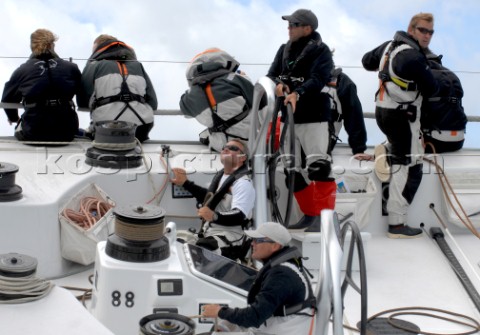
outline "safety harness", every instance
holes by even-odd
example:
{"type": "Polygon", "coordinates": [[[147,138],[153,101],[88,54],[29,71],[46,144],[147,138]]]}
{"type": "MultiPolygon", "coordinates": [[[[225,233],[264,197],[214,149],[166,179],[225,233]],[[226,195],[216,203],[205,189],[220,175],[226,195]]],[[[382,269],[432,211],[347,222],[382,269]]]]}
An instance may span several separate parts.
{"type": "Polygon", "coordinates": [[[342,71],[341,67],[336,69],[332,70],[330,80],[322,90],[322,92],[326,93],[330,97],[331,107],[331,117],[333,122],[341,122],[343,119],[342,108],[337,92],[338,76],[342,71]]]}
{"type": "Polygon", "coordinates": [[[411,48],[411,46],[405,43],[394,41],[392,41],[385,55],[385,62],[383,68],[380,70],[378,75],[380,80],[384,83],[388,81],[392,81],[394,83],[402,89],[406,91],[418,91],[418,86],[414,81],[408,80],[403,79],[397,76],[391,76],[389,71],[391,68],[390,60],[392,53],[396,48],[396,53],[400,52],[406,49],[411,48]]]}
{"type": "Polygon", "coordinates": [[[399,77],[394,74],[393,67],[390,60],[400,52],[409,48],[420,49],[416,46],[404,41],[399,41],[393,40],[390,44],[384,56],[384,60],[378,75],[380,80],[380,85],[375,95],[380,101],[384,101],[385,97],[385,93],[391,98],[389,99],[398,105],[396,109],[404,112],[411,123],[416,120],[417,112],[417,107],[413,106],[414,103],[420,95],[417,84],[411,80],[406,80],[399,77]],[[415,96],[411,100],[405,101],[395,101],[392,96],[388,91],[387,85],[388,81],[393,83],[402,90],[408,92],[416,92],[415,96]]]}
{"type": "Polygon", "coordinates": [[[208,191],[204,201],[204,206],[208,206],[212,210],[214,210],[227,193],[234,182],[241,178],[249,173],[249,171],[246,165],[243,165],[232,173],[231,176],[230,174],[219,189],[218,186],[222,177],[224,173],[224,169],[220,170],[214,177],[208,189],[208,191]]]}
{"type": "Polygon", "coordinates": [[[143,125],[145,125],[145,122],[130,104],[130,102],[136,101],[142,103],[142,104],[146,103],[145,97],[131,92],[128,86],[127,82],[128,74],[128,70],[124,62],[120,61],[116,61],[119,71],[122,77],[122,81],[120,91],[118,94],[112,96],[106,97],[102,97],[95,99],[92,105],[91,110],[92,111],[98,107],[104,106],[104,105],[116,102],[122,102],[126,104],[119,113],[113,120],[118,120],[124,112],[128,109],[132,111],[143,125]]]}
{"type": "Polygon", "coordinates": [[[297,77],[291,76],[297,65],[311,50],[313,48],[322,44],[322,40],[319,34],[317,32],[314,37],[308,41],[306,45],[298,56],[295,60],[289,61],[291,45],[291,42],[288,42],[284,49],[282,57],[282,62],[285,66],[286,71],[277,77],[277,83],[281,83],[289,85],[290,83],[294,87],[300,86],[306,79],[303,77],[297,77]]]}
{"type": "MultiPolygon", "coordinates": [[[[211,85],[211,82],[208,82],[202,86],[206,95],[212,114],[213,126],[208,128],[209,132],[212,133],[221,132],[227,135],[229,135],[226,131],[227,129],[241,121],[247,117],[250,111],[248,105],[244,104],[242,112],[231,118],[227,120],[223,120],[218,114],[218,105],[214,96],[211,85]]],[[[241,139],[247,140],[245,137],[241,139]]],[[[235,137],[239,137],[237,134],[235,137]]]]}

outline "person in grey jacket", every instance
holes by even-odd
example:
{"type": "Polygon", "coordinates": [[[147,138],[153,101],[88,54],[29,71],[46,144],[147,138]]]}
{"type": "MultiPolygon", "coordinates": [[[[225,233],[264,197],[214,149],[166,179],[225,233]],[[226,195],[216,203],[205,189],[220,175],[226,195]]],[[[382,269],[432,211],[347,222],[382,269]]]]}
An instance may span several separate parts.
{"type": "Polygon", "coordinates": [[[157,97],[152,83],[142,64],[137,59],[134,49],[111,35],[102,34],[95,39],[93,46],[93,52],[82,73],[82,89],[77,97],[78,107],[90,108],[92,124],[86,133],[94,133],[94,123],[101,121],[115,120],[131,122],[136,125],[136,138],[142,142],[148,139],[148,135],[154,124],[154,112],[157,108],[157,97]]]}
{"type": "Polygon", "coordinates": [[[250,113],[252,106],[254,85],[242,72],[238,71],[240,65],[229,53],[217,48],[210,48],[195,56],[187,68],[186,75],[189,88],[182,96],[180,100],[180,111],[188,118],[193,117],[208,129],[200,134],[200,141],[209,145],[211,149],[220,152],[228,141],[235,138],[247,140],[250,130],[250,113]]]}

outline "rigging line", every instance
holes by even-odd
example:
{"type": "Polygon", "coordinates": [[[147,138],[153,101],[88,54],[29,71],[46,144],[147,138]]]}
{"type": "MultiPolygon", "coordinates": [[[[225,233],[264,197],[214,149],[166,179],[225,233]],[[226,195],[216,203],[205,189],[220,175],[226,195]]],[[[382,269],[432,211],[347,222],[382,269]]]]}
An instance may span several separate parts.
{"type": "MultiPolygon", "coordinates": [[[[124,60],[125,62],[132,61],[137,61],[143,63],[156,63],[177,64],[188,64],[192,62],[189,61],[165,60],[124,60]]],[[[258,63],[254,62],[252,63],[246,62],[242,62],[241,65],[244,66],[270,66],[272,63],[258,63]]],[[[61,59],[69,61],[86,61],[93,60],[95,59],[85,58],[64,57],[60,57],[61,59]]],[[[480,74],[480,71],[470,70],[450,70],[455,73],[472,74],[480,74]]],[[[29,59],[29,56],[0,56],[0,59],[29,59]]],[[[363,66],[357,65],[338,65],[337,67],[341,68],[360,69],[364,69],[363,66]]]]}

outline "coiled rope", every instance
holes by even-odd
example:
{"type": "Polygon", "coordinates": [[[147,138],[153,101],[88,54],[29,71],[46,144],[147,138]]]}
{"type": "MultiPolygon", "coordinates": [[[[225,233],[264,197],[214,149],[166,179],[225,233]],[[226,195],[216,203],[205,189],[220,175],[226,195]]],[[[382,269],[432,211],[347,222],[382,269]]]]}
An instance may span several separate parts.
{"type": "Polygon", "coordinates": [[[164,233],[164,222],[162,218],[158,223],[146,225],[142,224],[141,225],[129,223],[121,220],[117,217],[115,221],[115,234],[122,238],[132,241],[153,241],[158,239],[162,237],[164,233]]]}
{"type": "Polygon", "coordinates": [[[119,151],[123,151],[135,149],[138,140],[132,142],[126,143],[106,143],[96,142],[94,139],[92,142],[92,146],[98,149],[105,150],[119,151]]]}
{"type": "Polygon", "coordinates": [[[0,276],[0,304],[15,304],[28,302],[37,300],[42,298],[49,294],[54,285],[52,282],[34,277],[34,274],[23,277],[10,277],[0,276]]]}
{"type": "Polygon", "coordinates": [[[90,229],[92,227],[107,213],[109,209],[113,207],[112,205],[102,199],[96,197],[88,196],[81,199],[80,204],[80,209],[77,211],[66,207],[62,213],[64,216],[66,218],[80,227],[86,230],[90,229]]]}
{"type": "Polygon", "coordinates": [[[475,334],[480,331],[480,323],[476,320],[468,316],[436,308],[420,307],[404,307],[402,308],[397,308],[383,311],[372,316],[367,320],[369,322],[378,317],[385,314],[392,313],[387,319],[389,324],[396,328],[404,330],[413,334],[438,335],[466,335],[475,334]],[[456,333],[438,333],[423,331],[402,326],[397,323],[398,319],[393,318],[401,315],[413,315],[429,317],[450,322],[471,328],[473,330],[456,333]],[[449,315],[458,318],[454,319],[436,314],[421,312],[416,312],[415,310],[431,311],[436,313],[449,315]],[[462,318],[471,321],[471,323],[469,323],[459,320],[462,318]]]}

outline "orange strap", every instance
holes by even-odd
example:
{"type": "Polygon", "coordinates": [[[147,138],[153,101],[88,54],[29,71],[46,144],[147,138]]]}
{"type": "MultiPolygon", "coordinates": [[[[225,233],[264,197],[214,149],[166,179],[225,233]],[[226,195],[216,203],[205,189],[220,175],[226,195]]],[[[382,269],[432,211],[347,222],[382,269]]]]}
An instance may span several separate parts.
{"type": "Polygon", "coordinates": [[[384,99],[385,89],[383,81],[380,80],[379,87],[379,93],[378,98],[379,96],[379,101],[383,101],[384,99]]]}
{"type": "Polygon", "coordinates": [[[211,83],[207,83],[205,90],[210,106],[213,110],[216,110],[217,104],[217,103],[213,94],[211,87],[211,83]]]}
{"type": "Polygon", "coordinates": [[[312,318],[310,325],[309,333],[307,334],[312,335],[313,335],[314,328],[315,316],[315,311],[316,310],[312,309],[313,313],[312,318]]]}
{"type": "Polygon", "coordinates": [[[122,76],[127,76],[128,74],[128,70],[125,64],[117,61],[117,65],[122,76]]]}
{"type": "Polygon", "coordinates": [[[119,45],[124,46],[130,49],[134,49],[125,43],[119,41],[115,41],[105,46],[100,49],[96,50],[95,53],[101,52],[115,45],[119,45]]]}

